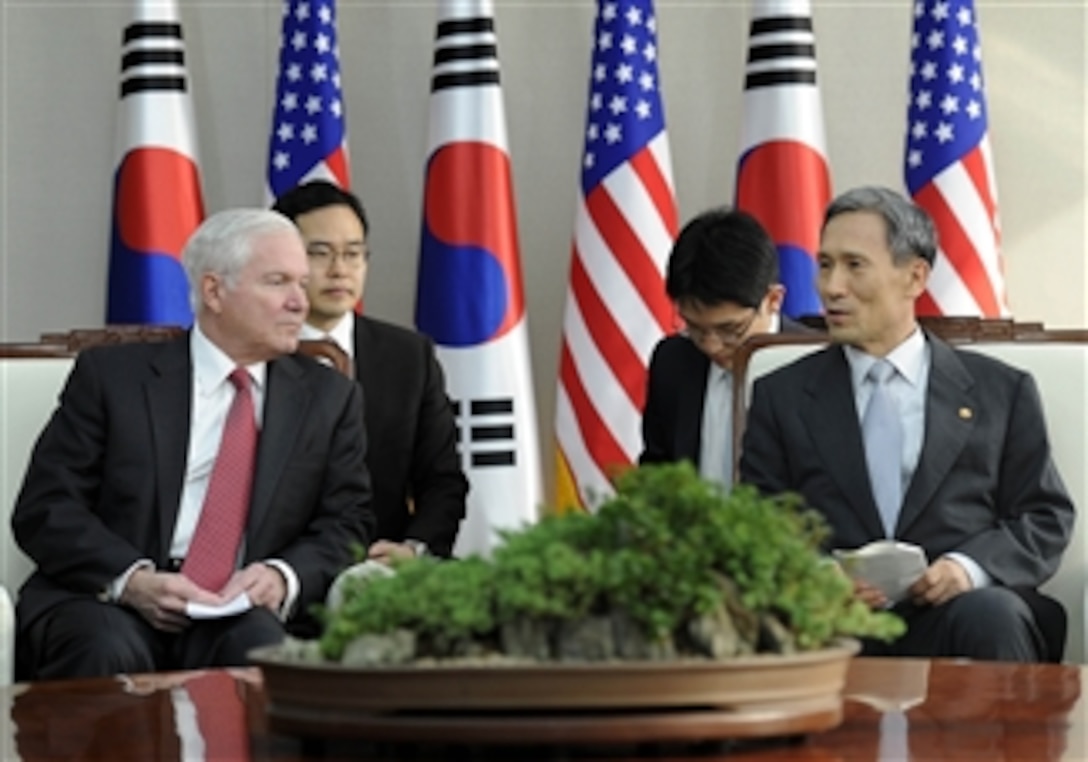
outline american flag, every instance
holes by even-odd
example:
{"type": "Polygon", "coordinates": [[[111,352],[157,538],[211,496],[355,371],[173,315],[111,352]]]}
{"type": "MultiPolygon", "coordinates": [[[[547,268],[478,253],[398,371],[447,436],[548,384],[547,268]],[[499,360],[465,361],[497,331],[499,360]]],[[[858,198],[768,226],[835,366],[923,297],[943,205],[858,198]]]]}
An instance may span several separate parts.
{"type": "Polygon", "coordinates": [[[559,508],[592,508],[595,499],[611,495],[610,478],[614,471],[634,463],[641,449],[640,419],[645,400],[646,368],[654,345],[674,327],[674,311],[664,289],[664,268],[677,232],[677,214],[669,148],[658,78],[656,20],[652,0],[600,1],[594,28],[580,194],[576,215],[562,339],[556,414],[557,459],[556,494],[559,508]]]}
{"type": "Polygon", "coordinates": [[[350,183],[337,37],[335,0],[285,0],[274,113],[270,141],[266,194],[273,199],[302,183],[314,179],[325,179],[347,188],[350,183]]]}
{"type": "Polygon", "coordinates": [[[905,182],[913,199],[933,217],[938,232],[939,252],[927,290],[917,301],[917,313],[925,315],[956,315],[994,317],[1007,315],[1003,268],[999,252],[1000,236],[996,189],[988,131],[980,42],[973,0],[919,0],[915,2],[905,160],[905,182]]]}

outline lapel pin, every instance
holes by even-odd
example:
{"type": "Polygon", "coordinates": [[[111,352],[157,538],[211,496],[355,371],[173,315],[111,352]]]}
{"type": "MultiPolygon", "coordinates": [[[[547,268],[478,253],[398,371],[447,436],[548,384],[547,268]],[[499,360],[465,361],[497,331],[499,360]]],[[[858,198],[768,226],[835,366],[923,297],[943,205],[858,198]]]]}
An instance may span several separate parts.
{"type": "Polygon", "coordinates": [[[967,407],[961,407],[958,411],[958,415],[960,419],[966,421],[972,419],[973,415],[973,411],[967,407]]]}

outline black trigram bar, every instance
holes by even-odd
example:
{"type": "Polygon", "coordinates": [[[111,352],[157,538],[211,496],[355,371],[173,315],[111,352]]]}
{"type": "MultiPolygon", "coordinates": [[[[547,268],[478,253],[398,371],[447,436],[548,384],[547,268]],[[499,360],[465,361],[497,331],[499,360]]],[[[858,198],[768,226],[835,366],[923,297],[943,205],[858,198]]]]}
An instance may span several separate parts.
{"type": "Polygon", "coordinates": [[[166,22],[142,22],[131,24],[124,29],[123,40],[125,45],[141,40],[147,40],[152,47],[128,51],[122,57],[121,65],[122,75],[120,94],[122,98],[135,93],[152,91],[184,92],[188,89],[184,72],[184,52],[178,45],[182,40],[182,29],[180,23],[166,22]],[[182,74],[131,75],[125,78],[125,73],[149,65],[162,65],[178,67],[182,74]]]}
{"type": "MultiPolygon", "coordinates": [[[[493,42],[473,42],[475,43],[447,46],[436,45],[433,64],[436,68],[442,64],[470,62],[477,62],[480,66],[464,71],[455,71],[433,75],[432,80],[432,92],[453,87],[466,87],[490,85],[498,85],[500,81],[497,59],[497,45],[493,42]]],[[[436,40],[440,43],[443,38],[463,34],[480,34],[494,37],[494,20],[489,17],[474,18],[451,20],[440,22],[437,29],[436,40]]]]}
{"type": "Polygon", "coordinates": [[[515,439],[515,424],[509,419],[514,413],[514,401],[511,397],[452,401],[453,409],[459,423],[457,430],[457,443],[468,458],[471,467],[513,466],[516,462],[516,451],[512,446],[515,439]],[[489,449],[497,446],[507,445],[510,449],[489,449]],[[473,421],[477,416],[491,420],[473,421]],[[467,420],[462,420],[462,413],[467,410],[467,420]]]}
{"type": "MultiPolygon", "coordinates": [[[[815,63],[815,46],[813,42],[776,42],[760,45],[760,36],[781,32],[801,32],[805,36],[811,36],[813,27],[810,17],[773,17],[753,20],[750,29],[750,46],[747,64],[764,63],[780,59],[807,59],[815,63]]],[[[749,89],[787,84],[816,84],[816,74],[814,66],[810,68],[791,67],[747,73],[744,88],[749,89]]]]}

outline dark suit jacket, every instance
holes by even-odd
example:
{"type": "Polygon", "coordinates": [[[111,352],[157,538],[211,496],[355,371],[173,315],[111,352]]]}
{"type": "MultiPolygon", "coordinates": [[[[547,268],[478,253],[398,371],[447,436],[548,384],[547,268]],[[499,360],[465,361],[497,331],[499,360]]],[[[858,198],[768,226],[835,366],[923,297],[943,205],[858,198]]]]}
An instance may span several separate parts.
{"type": "Polygon", "coordinates": [[[423,541],[432,555],[450,556],[464,512],[468,483],[462,471],[452,407],[446,392],[444,378],[429,338],[414,331],[366,317],[356,317],[354,331],[356,377],[362,385],[366,402],[365,418],[370,447],[367,458],[374,491],[373,508],[377,518],[376,538],[400,542],[407,538],[423,541]]]}
{"type": "MultiPolygon", "coordinates": [[[[927,336],[932,352],[922,451],[902,506],[895,537],[922,546],[931,561],[948,552],[961,552],[976,561],[999,585],[1036,587],[1055,572],[1070,535],[1074,517],[1073,505],[1053,464],[1038,392],[1032,376],[978,353],[956,351],[932,336],[927,336]]],[[[796,492],[831,522],[831,547],[853,548],[884,536],[871,492],[849,370],[842,348],[833,345],[755,381],[740,464],[741,479],[767,493],[796,492]]]]}
{"type": "MultiPolygon", "coordinates": [[[[98,595],[137,560],[145,558],[166,569],[186,468],[193,377],[188,335],[169,343],[114,345],[81,351],[53,415],[35,446],[11,520],[16,540],[37,567],[19,593],[17,623],[22,630],[52,606],[75,597],[98,595]]],[[[296,355],[269,361],[251,505],[245,536],[245,563],[266,558],[280,558],[295,570],[301,586],[295,613],[304,617],[310,604],[321,602],[335,575],[352,561],[351,544],[366,544],[374,537],[360,387],[312,359],[296,355]]]]}
{"type": "MultiPolygon", "coordinates": [[[[682,335],[672,335],[661,340],[653,351],[648,371],[647,396],[642,419],[643,450],[639,459],[641,463],[673,462],[686,459],[698,466],[700,455],[700,443],[703,411],[710,360],[692,341],[682,335]]],[[[780,327],[782,333],[809,333],[813,330],[782,315],[780,327]]]]}

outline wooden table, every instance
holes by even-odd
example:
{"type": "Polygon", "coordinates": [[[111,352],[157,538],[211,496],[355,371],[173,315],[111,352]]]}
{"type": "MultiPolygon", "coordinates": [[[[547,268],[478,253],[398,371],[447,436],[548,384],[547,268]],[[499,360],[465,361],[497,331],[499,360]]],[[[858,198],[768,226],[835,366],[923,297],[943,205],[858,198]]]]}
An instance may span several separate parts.
{"type": "Polygon", "coordinates": [[[396,747],[351,741],[320,741],[282,737],[268,730],[260,674],[256,669],[139,676],[130,678],[26,684],[0,690],[0,700],[8,705],[0,735],[0,759],[7,760],[230,760],[348,760],[601,759],[620,760],[651,759],[740,761],[797,760],[836,762],[887,760],[1088,760],[1088,704],[1080,693],[1085,667],[1066,665],[1010,665],[976,662],[873,659],[855,659],[848,675],[843,725],[834,730],[804,738],[731,744],[619,747],[613,749],[448,747],[396,747]]]}

